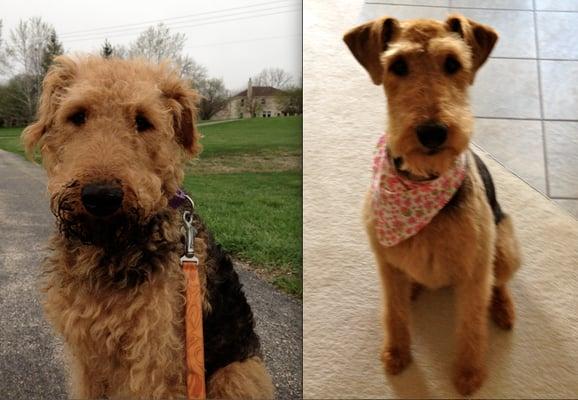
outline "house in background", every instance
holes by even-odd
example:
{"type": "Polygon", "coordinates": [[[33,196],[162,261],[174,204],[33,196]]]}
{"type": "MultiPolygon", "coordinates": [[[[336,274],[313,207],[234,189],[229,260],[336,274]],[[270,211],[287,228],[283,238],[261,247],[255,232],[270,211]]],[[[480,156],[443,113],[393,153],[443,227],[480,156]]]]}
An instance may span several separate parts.
{"type": "Polygon", "coordinates": [[[285,92],[282,90],[269,86],[253,86],[250,78],[247,89],[231,97],[226,108],[222,110],[213,117],[213,119],[231,119],[240,118],[263,117],[273,117],[290,115],[284,109],[283,105],[279,103],[280,98],[285,92]]]}

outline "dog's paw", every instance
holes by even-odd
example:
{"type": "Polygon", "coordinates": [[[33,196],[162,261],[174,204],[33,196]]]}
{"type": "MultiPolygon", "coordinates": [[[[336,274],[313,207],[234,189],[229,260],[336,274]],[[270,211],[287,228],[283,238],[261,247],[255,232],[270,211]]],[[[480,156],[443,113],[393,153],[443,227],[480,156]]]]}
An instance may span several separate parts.
{"type": "Polygon", "coordinates": [[[382,360],[386,372],[391,375],[395,375],[400,373],[410,364],[412,359],[410,350],[408,349],[403,350],[397,347],[388,347],[383,351],[382,356],[382,360]]]}
{"type": "Polygon", "coordinates": [[[495,290],[494,291],[491,302],[490,309],[490,314],[492,319],[500,329],[509,330],[513,328],[515,317],[514,306],[512,301],[510,297],[503,295],[495,290]]]}
{"type": "Polygon", "coordinates": [[[479,368],[470,366],[457,367],[455,371],[454,380],[454,384],[457,390],[461,395],[466,396],[470,395],[479,389],[486,378],[486,372],[483,368],[479,368]]]}

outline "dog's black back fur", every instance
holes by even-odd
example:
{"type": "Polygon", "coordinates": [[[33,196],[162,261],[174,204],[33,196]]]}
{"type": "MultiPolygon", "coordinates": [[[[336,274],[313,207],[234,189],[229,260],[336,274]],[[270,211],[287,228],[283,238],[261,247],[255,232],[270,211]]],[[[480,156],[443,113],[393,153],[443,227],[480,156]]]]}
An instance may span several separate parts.
{"type": "Polygon", "coordinates": [[[201,223],[199,217],[195,215],[195,225],[199,232],[203,229],[207,239],[207,262],[212,264],[207,270],[206,285],[211,311],[204,315],[203,323],[205,354],[205,362],[206,376],[210,377],[216,370],[236,361],[242,361],[253,356],[261,356],[259,338],[254,329],[255,324],[252,311],[243,292],[241,283],[230,258],[201,223]]]}
{"type": "Polygon", "coordinates": [[[477,168],[484,185],[487,199],[490,206],[492,210],[494,217],[494,221],[496,225],[504,218],[504,214],[497,200],[494,184],[490,173],[486,166],[483,162],[478,155],[472,152],[476,163],[477,168]]]}
{"type": "MultiPolygon", "coordinates": [[[[490,173],[486,166],[480,158],[480,157],[473,152],[471,152],[474,158],[478,172],[483,183],[488,203],[492,210],[496,226],[505,216],[497,200],[497,198],[494,184],[490,173]]],[[[444,210],[450,211],[458,207],[465,195],[466,196],[469,189],[468,185],[472,185],[467,176],[466,176],[465,180],[448,203],[444,206],[444,210]]]]}

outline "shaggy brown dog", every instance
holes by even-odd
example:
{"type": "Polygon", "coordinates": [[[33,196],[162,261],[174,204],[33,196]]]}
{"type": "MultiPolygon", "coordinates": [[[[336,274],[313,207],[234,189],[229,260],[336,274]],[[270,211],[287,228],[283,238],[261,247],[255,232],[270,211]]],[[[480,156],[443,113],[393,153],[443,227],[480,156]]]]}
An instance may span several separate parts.
{"type": "MultiPolygon", "coordinates": [[[[161,399],[183,397],[185,392],[184,311],[184,279],[179,260],[184,251],[181,230],[181,211],[168,205],[183,181],[183,166],[186,159],[200,150],[196,128],[196,94],[168,67],[151,65],[143,62],[89,57],[78,59],[58,57],[45,79],[37,121],[23,132],[23,141],[29,154],[39,145],[48,178],[48,189],[59,230],[52,238],[44,272],[46,280],[44,306],[47,316],[64,339],[70,354],[72,398],[161,399]]],[[[261,359],[259,340],[254,331],[253,317],[230,259],[213,240],[196,215],[198,234],[194,244],[198,257],[203,296],[206,377],[208,398],[273,398],[272,382],[261,359]]]]}
{"type": "Polygon", "coordinates": [[[484,361],[487,345],[487,310],[500,328],[511,329],[514,318],[514,310],[507,283],[520,264],[519,250],[510,218],[501,211],[488,170],[477,156],[468,150],[473,123],[467,92],[477,71],[487,59],[497,39],[495,30],[455,14],[443,22],[420,20],[401,22],[392,18],[384,17],[351,29],[343,38],[356,58],[366,69],[377,86],[383,84],[388,104],[388,141],[387,154],[399,176],[411,181],[432,181],[452,168],[460,157],[465,157],[465,178],[451,199],[428,224],[412,236],[392,246],[385,247],[377,236],[377,225],[372,196],[368,196],[364,211],[364,220],[380,271],[385,297],[384,321],[388,332],[382,355],[386,371],[391,374],[399,374],[410,362],[410,299],[421,287],[436,288],[449,285],[455,286],[457,301],[457,357],[455,368],[454,383],[461,394],[469,394],[480,387],[487,374],[484,361]]]}

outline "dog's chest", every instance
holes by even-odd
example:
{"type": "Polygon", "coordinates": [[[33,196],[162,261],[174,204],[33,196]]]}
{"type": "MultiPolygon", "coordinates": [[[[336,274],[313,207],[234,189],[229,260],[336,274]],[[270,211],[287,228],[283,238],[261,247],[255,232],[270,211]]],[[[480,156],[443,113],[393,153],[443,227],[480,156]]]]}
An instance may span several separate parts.
{"type": "Polygon", "coordinates": [[[478,266],[478,260],[480,253],[487,252],[487,242],[491,241],[493,225],[489,224],[483,225],[480,221],[489,220],[489,210],[470,193],[467,200],[467,204],[462,204],[462,207],[440,213],[419,233],[398,245],[386,249],[385,256],[390,263],[403,271],[414,280],[432,289],[451,285],[466,275],[472,275],[478,266]],[[487,214],[484,218],[471,210],[481,214],[487,214]]]}
{"type": "Polygon", "coordinates": [[[122,363],[122,359],[129,359],[151,346],[160,345],[159,337],[172,337],[171,344],[179,346],[182,342],[182,326],[177,323],[182,317],[182,298],[178,282],[153,282],[137,289],[122,291],[110,291],[89,295],[81,289],[61,291],[55,290],[50,292],[45,305],[49,315],[59,329],[74,352],[81,351],[85,354],[90,354],[106,363],[117,362],[122,363]],[[137,349],[136,344],[142,345],[143,349],[137,349]]]}

